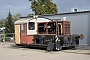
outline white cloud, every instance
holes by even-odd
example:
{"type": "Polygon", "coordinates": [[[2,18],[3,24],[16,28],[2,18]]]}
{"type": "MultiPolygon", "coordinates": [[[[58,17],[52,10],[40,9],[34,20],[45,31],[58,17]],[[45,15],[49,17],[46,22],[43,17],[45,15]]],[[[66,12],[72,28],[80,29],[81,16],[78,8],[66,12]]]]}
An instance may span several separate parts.
{"type": "Polygon", "coordinates": [[[12,13],[13,15],[19,13],[20,13],[24,16],[29,14],[30,12],[31,14],[30,6],[30,2],[25,0],[11,0],[5,1],[7,0],[1,0],[3,1],[0,0],[0,19],[5,18],[6,18],[6,17],[8,14],[9,9],[11,11],[11,15],[12,13]]]}
{"type": "Polygon", "coordinates": [[[4,7],[12,8],[11,7],[13,6],[11,5],[6,5],[4,7]]]}
{"type": "Polygon", "coordinates": [[[86,9],[90,10],[90,0],[67,0],[69,1],[65,0],[52,0],[57,4],[59,12],[59,13],[66,12],[70,12],[72,8],[78,8],[79,10],[82,9],[86,9]]]}

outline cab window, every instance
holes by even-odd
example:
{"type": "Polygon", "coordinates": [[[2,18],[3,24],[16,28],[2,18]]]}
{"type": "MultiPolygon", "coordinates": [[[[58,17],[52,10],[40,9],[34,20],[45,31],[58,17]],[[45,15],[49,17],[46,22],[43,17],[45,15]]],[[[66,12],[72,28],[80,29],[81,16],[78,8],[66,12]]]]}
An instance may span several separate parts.
{"type": "Polygon", "coordinates": [[[35,30],[35,22],[29,22],[28,25],[28,29],[31,30],[35,30]]]}
{"type": "Polygon", "coordinates": [[[20,31],[23,32],[24,32],[24,24],[22,24],[24,23],[20,24],[20,31]]]}

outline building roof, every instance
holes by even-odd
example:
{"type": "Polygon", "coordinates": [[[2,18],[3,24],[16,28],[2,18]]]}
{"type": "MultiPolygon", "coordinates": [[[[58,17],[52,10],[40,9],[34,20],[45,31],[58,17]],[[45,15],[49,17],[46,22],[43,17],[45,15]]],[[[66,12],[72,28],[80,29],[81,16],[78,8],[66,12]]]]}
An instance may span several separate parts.
{"type": "MultiPolygon", "coordinates": [[[[46,18],[42,16],[50,16],[57,15],[61,15],[72,14],[84,13],[90,13],[90,11],[80,11],[78,12],[72,12],[64,13],[52,14],[41,15],[37,15],[39,16],[37,17],[46,18]]],[[[19,17],[22,18],[32,18],[34,16],[26,16],[24,17],[19,17]]]]}
{"type": "Polygon", "coordinates": [[[84,13],[90,13],[90,11],[80,11],[78,12],[70,12],[64,13],[52,14],[43,15],[41,16],[46,16],[57,15],[61,15],[72,14],[84,13]]]}

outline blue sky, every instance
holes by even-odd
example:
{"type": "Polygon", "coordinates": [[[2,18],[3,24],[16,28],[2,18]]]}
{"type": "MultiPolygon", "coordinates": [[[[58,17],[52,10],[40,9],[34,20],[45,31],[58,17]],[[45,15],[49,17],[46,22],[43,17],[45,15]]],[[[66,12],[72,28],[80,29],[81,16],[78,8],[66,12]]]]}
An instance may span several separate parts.
{"type": "MultiPolygon", "coordinates": [[[[10,10],[12,15],[19,13],[23,15],[21,16],[26,16],[30,13],[32,13],[32,10],[30,10],[30,2],[27,0],[0,0],[0,19],[5,18],[6,18],[9,10],[10,10]]],[[[90,0],[53,0],[53,2],[57,4],[58,9],[58,13],[69,12],[70,12],[72,8],[78,8],[78,10],[82,10],[85,9],[90,10],[90,0]]]]}

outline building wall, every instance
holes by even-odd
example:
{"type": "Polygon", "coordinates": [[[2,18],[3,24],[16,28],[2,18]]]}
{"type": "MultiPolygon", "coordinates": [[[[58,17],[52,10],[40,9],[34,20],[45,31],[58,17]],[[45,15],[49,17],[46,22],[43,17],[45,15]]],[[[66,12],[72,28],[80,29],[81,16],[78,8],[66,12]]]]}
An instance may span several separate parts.
{"type": "Polygon", "coordinates": [[[90,29],[89,25],[90,27],[90,23],[88,22],[90,22],[90,18],[88,17],[90,17],[90,13],[78,13],[74,14],[69,14],[59,15],[45,16],[43,16],[51,19],[61,19],[62,21],[63,17],[66,17],[67,20],[71,21],[71,33],[74,34],[84,34],[84,39],[82,40],[80,40],[80,45],[90,45],[90,39],[89,32],[90,34],[90,29]],[[89,28],[88,28],[88,27],[89,27],[89,28]]]}
{"type": "Polygon", "coordinates": [[[88,41],[89,42],[87,42],[89,46],[90,44],[90,13],[89,13],[88,17],[89,15],[88,19],[89,18],[88,22],[89,20],[88,25],[88,39],[87,37],[88,41]]]}

